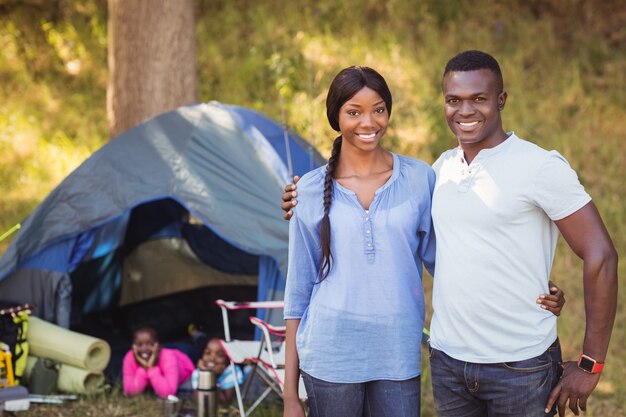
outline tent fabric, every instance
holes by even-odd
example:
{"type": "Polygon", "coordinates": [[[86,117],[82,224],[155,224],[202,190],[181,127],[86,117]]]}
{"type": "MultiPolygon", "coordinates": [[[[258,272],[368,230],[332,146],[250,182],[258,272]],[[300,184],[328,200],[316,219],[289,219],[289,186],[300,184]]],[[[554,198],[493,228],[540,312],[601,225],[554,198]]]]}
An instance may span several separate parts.
{"type": "Polygon", "coordinates": [[[238,274],[258,274],[259,266],[259,262],[258,257],[249,254],[227,243],[209,229],[200,225],[185,223],[182,228],[182,232],[185,239],[193,251],[205,264],[210,265],[221,271],[238,274]]]}
{"type": "MultiPolygon", "coordinates": [[[[67,276],[71,274],[73,279],[91,261],[95,265],[89,286],[74,280],[72,297],[82,296],[84,308],[97,310],[119,299],[123,258],[143,241],[161,233],[182,235],[188,212],[200,220],[221,243],[205,250],[237,250],[259,258],[259,299],[279,299],[283,294],[287,260],[288,224],[283,220],[278,206],[284,185],[290,181],[290,164],[294,175],[301,175],[323,163],[323,158],[300,137],[257,112],[240,107],[211,102],[179,108],[151,119],[123,133],[98,150],[56,187],[25,221],[0,261],[0,293],[17,300],[34,296],[35,285],[38,299],[45,307],[44,319],[66,325],[68,314],[64,311],[68,290],[67,276]],[[97,271],[108,268],[109,272],[106,278],[97,271]]],[[[251,272],[249,261],[243,272],[251,272]]],[[[201,245],[195,244],[194,250],[203,250],[201,245]]],[[[228,260],[228,256],[220,256],[221,261],[228,260]]]]}
{"type": "Polygon", "coordinates": [[[20,304],[32,304],[36,307],[31,313],[48,321],[54,321],[65,324],[69,324],[72,287],[68,274],[53,271],[37,269],[22,268],[13,273],[0,283],[0,293],[3,299],[9,299],[20,304]]]}
{"type": "Polygon", "coordinates": [[[125,278],[122,283],[119,301],[120,306],[155,298],[178,292],[186,291],[211,285],[257,285],[257,273],[251,274],[236,274],[222,271],[202,262],[191,250],[186,240],[173,238],[148,240],[124,259],[124,270],[125,278]]]}

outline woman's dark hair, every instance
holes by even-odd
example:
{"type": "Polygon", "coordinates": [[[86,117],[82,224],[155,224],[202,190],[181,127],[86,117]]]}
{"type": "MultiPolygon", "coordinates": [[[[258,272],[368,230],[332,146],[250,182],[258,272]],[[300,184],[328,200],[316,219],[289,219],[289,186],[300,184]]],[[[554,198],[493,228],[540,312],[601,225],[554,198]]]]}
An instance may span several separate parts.
{"type": "MultiPolygon", "coordinates": [[[[330,86],[326,101],[326,112],[330,126],[336,131],[340,131],[339,120],[339,113],[342,106],[359,92],[362,88],[367,87],[377,92],[385,103],[389,117],[392,110],[392,96],[385,80],[379,73],[369,67],[353,66],[341,70],[335,77],[330,86]]],[[[328,161],[324,183],[324,195],[323,199],[324,213],[320,226],[320,237],[322,253],[322,261],[320,265],[320,281],[324,280],[330,271],[332,258],[331,247],[331,232],[329,214],[333,189],[333,180],[342,145],[342,139],[341,135],[334,139],[331,155],[328,161]]]]}
{"type": "Polygon", "coordinates": [[[160,343],[160,339],[157,331],[153,326],[149,325],[140,325],[133,330],[133,340],[136,338],[139,333],[144,332],[150,334],[153,340],[160,343]]]}

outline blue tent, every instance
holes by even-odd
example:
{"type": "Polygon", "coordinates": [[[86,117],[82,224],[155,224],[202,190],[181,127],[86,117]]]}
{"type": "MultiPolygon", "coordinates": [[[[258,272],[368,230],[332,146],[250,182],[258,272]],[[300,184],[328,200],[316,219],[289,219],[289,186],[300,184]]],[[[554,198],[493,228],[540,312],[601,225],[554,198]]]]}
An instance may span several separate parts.
{"type": "Polygon", "coordinates": [[[288,227],[278,206],[284,185],[289,182],[292,174],[300,175],[324,163],[323,158],[303,139],[262,115],[249,109],[212,102],[179,108],[151,119],[111,140],[68,176],[28,217],[0,261],[0,298],[22,303],[36,303],[35,315],[68,327],[71,307],[78,313],[98,312],[117,305],[191,288],[245,281],[253,277],[258,284],[258,300],[282,300],[287,260],[288,227]],[[165,247],[177,249],[178,258],[163,254],[165,247]],[[145,290],[158,275],[163,275],[150,292],[145,290]],[[143,259],[137,248],[151,246],[143,259]]]}

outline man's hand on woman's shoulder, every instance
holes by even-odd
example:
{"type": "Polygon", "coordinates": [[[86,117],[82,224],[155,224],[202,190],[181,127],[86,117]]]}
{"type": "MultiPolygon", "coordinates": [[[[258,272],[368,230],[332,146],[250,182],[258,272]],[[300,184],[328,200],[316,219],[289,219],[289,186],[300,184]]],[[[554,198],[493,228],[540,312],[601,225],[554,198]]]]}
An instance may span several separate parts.
{"type": "Polygon", "coordinates": [[[296,196],[297,198],[297,185],[296,185],[300,178],[299,176],[293,176],[294,183],[286,185],[282,197],[281,209],[286,213],[283,216],[285,220],[290,220],[293,215],[292,209],[297,203],[296,196]]]}

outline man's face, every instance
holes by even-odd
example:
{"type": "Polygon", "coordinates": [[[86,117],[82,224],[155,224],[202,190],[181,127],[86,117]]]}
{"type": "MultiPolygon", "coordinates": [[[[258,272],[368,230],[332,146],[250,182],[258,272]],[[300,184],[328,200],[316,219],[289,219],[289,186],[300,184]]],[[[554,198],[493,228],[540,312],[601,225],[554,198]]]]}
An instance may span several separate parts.
{"type": "Polygon", "coordinates": [[[486,68],[481,70],[452,72],[448,73],[443,79],[444,110],[448,126],[458,139],[462,148],[484,149],[493,147],[500,143],[506,136],[502,126],[500,112],[504,107],[508,95],[503,91],[498,91],[496,77],[494,73],[486,68]]]}

